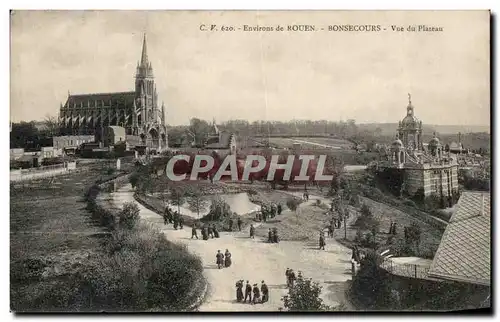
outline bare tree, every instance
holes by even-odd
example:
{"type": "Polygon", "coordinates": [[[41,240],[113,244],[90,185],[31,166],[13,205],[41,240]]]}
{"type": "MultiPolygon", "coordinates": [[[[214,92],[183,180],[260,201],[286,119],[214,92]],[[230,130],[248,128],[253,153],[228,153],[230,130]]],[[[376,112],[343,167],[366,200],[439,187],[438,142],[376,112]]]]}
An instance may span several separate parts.
{"type": "Polygon", "coordinates": [[[60,125],[58,119],[55,117],[50,115],[46,115],[44,119],[43,124],[45,129],[43,131],[49,136],[54,136],[58,134],[59,133],[60,125]]]}
{"type": "Polygon", "coordinates": [[[189,191],[188,195],[187,200],[190,209],[197,212],[198,218],[200,218],[200,212],[204,210],[208,207],[209,203],[209,201],[205,198],[203,193],[201,189],[198,187],[194,187],[189,191]]]}

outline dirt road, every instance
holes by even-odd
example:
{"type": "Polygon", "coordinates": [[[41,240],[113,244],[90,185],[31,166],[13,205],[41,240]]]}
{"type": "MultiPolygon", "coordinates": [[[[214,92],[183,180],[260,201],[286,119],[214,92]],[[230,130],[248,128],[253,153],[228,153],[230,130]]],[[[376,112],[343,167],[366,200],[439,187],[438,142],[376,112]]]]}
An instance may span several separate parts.
{"type": "MultiPolygon", "coordinates": [[[[336,305],[341,302],[345,302],[345,281],[351,279],[350,270],[350,250],[339,244],[334,239],[328,239],[326,251],[319,251],[317,243],[311,244],[303,242],[291,242],[283,241],[278,244],[268,244],[264,239],[249,239],[249,231],[228,233],[222,232],[220,238],[203,241],[199,232],[199,240],[191,240],[191,227],[186,227],[182,230],[174,230],[172,225],[164,226],[162,217],[139,204],[141,220],[151,223],[164,232],[169,240],[186,244],[190,251],[200,256],[205,266],[205,271],[209,284],[209,296],[199,309],[201,311],[278,311],[283,305],[280,297],[288,293],[285,282],[285,270],[289,267],[296,271],[302,271],[305,277],[311,278],[323,286],[322,297],[327,305],[336,305]],[[258,283],[259,287],[263,279],[270,288],[270,301],[264,304],[253,305],[237,303],[235,286],[236,280],[249,280],[251,284],[258,283]],[[217,269],[215,263],[215,255],[219,249],[224,253],[227,248],[232,254],[232,264],[231,268],[217,269]]],[[[129,184],[111,195],[116,206],[120,207],[125,202],[134,201],[132,188],[129,184]]]]}

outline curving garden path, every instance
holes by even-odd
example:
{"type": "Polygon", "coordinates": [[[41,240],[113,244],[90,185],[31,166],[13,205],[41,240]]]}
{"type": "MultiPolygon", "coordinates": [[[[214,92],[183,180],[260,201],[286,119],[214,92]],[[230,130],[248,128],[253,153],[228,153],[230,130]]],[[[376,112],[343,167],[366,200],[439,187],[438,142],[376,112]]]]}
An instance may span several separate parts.
{"type": "MultiPolygon", "coordinates": [[[[203,311],[278,311],[282,304],[281,297],[288,293],[285,282],[285,270],[289,267],[297,271],[302,271],[305,277],[311,278],[323,286],[322,297],[327,305],[336,305],[341,302],[345,302],[345,282],[351,278],[350,269],[351,265],[350,261],[351,251],[338,243],[333,239],[327,239],[326,251],[318,251],[317,242],[313,244],[305,242],[282,241],[278,244],[269,244],[259,237],[248,239],[248,229],[243,232],[222,232],[220,238],[203,241],[199,232],[200,240],[191,240],[191,228],[186,226],[181,230],[174,230],[172,225],[164,226],[162,217],[139,204],[141,220],[152,224],[163,232],[170,241],[186,244],[190,251],[200,256],[203,262],[207,279],[209,283],[209,294],[198,310],[203,311]],[[270,301],[264,304],[253,305],[237,303],[235,299],[235,282],[240,279],[249,280],[252,284],[259,283],[264,280],[270,289],[270,301]],[[231,268],[217,269],[215,263],[215,255],[218,250],[225,251],[227,248],[232,254],[232,264],[231,268]]],[[[132,188],[129,184],[111,194],[112,201],[116,206],[120,207],[126,202],[134,201],[132,188]]],[[[316,197],[312,196],[309,203],[315,202],[316,197]]]]}

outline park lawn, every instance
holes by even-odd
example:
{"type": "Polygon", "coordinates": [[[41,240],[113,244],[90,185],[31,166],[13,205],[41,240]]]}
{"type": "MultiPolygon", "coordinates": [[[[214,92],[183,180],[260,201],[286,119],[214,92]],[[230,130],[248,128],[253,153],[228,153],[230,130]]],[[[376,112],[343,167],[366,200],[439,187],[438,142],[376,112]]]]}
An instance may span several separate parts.
{"type": "Polygon", "coordinates": [[[100,250],[98,236],[104,236],[105,232],[91,221],[84,202],[83,197],[86,188],[105,175],[97,168],[91,168],[90,170],[56,177],[53,181],[46,179],[24,184],[16,184],[11,188],[10,201],[10,248],[11,276],[11,309],[15,311],[31,311],[33,303],[42,300],[49,285],[54,280],[70,276],[85,265],[91,254],[100,250]]]}

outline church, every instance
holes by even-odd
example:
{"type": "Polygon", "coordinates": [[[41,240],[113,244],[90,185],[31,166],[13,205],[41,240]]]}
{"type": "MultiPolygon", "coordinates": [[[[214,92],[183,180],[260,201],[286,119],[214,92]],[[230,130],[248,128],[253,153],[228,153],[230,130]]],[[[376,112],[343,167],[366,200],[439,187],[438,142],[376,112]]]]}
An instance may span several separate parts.
{"type": "Polygon", "coordinates": [[[150,150],[161,151],[168,147],[166,123],[165,118],[165,107],[163,102],[159,108],[158,96],[154,79],[153,68],[148,56],[146,36],[144,34],[141,59],[137,64],[135,79],[135,87],[134,91],[106,93],[80,94],[76,95],[68,93],[68,97],[65,103],[60,105],[59,120],[61,127],[61,135],[94,135],[97,142],[102,142],[104,134],[108,128],[123,127],[127,140],[134,141],[138,145],[150,150]]]}
{"type": "Polygon", "coordinates": [[[393,176],[397,176],[401,178],[401,192],[411,196],[419,195],[424,198],[433,195],[438,197],[443,207],[451,206],[454,202],[458,193],[458,164],[456,158],[449,153],[445,153],[444,149],[436,135],[436,133],[425,148],[422,138],[422,121],[418,120],[414,113],[414,107],[411,101],[411,95],[408,94],[409,100],[406,116],[399,123],[395,139],[392,143],[386,160],[378,163],[377,167],[380,172],[385,170],[393,176]]]}

